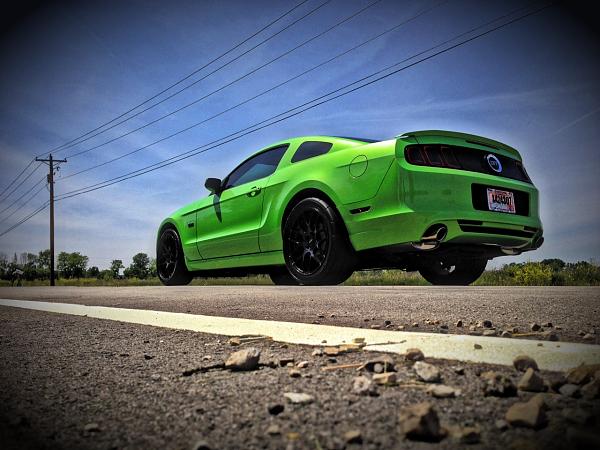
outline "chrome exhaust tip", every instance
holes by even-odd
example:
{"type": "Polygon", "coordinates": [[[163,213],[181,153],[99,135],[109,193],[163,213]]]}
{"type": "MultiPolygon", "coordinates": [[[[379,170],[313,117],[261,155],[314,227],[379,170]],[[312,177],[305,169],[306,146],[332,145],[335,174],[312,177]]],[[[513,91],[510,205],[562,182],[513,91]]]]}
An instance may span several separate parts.
{"type": "Polygon", "coordinates": [[[440,244],[446,237],[448,231],[446,226],[441,224],[437,224],[429,227],[422,236],[420,241],[410,244],[416,249],[425,251],[432,250],[436,249],[440,244]]]}

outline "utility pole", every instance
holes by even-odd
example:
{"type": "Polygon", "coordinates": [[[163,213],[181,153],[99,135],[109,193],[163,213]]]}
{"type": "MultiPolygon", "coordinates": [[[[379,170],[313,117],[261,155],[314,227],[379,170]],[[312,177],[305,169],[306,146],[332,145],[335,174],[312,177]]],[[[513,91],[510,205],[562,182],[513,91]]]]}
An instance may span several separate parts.
{"type": "Polygon", "coordinates": [[[54,164],[67,163],[67,159],[59,160],[53,159],[51,153],[47,159],[36,158],[36,161],[48,164],[49,168],[49,172],[47,179],[49,185],[50,199],[50,275],[50,285],[55,287],[55,274],[54,263],[55,259],[54,236],[54,164]]]}

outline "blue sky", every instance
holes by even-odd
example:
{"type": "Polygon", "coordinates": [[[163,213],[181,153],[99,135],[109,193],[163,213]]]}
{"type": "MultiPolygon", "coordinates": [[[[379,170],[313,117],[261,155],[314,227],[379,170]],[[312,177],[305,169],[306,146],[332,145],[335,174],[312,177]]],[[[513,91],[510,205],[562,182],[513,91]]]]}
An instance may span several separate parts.
{"type": "MultiPolygon", "coordinates": [[[[449,129],[488,136],[520,149],[528,171],[541,192],[541,210],[547,243],[538,251],[514,258],[500,258],[497,263],[554,257],[572,260],[599,258],[600,153],[596,150],[600,140],[599,49],[597,35],[570,11],[555,7],[342,98],[198,156],[126,182],[56,203],[56,251],[80,251],[90,257],[90,264],[105,268],[114,257],[128,261],[138,251],[154,254],[155,229],[165,215],[206,193],[202,183],[207,176],[223,176],[245,156],[272,142],[292,136],[312,134],[352,135],[383,138],[418,129],[449,129]]],[[[0,188],[4,187],[34,156],[71,139],[116,116],[206,63],[298,3],[282,1],[184,1],[168,2],[124,1],[60,3],[33,11],[1,37],[0,46],[0,188]]],[[[108,179],[201,145],[295,106],[528,3],[450,0],[409,24],[332,63],[208,123],[102,168],[64,180],[60,177],[126,153],[230,107],[357,44],[439,2],[383,0],[349,22],[229,88],[157,124],[78,157],[70,158],[57,177],[57,194],[108,179]]],[[[163,104],[79,146],[57,153],[57,158],[102,143],[206,94],[273,58],[370,3],[365,0],[333,0],[313,14],[254,51],[163,104]]],[[[48,247],[47,211],[42,213],[0,239],[0,253],[36,251],[48,247]]],[[[312,0],[246,45],[237,54],[324,1],[312,0]]],[[[0,225],[4,229],[48,198],[45,189],[24,209],[0,225]]],[[[0,211],[44,175],[42,168],[0,207],[0,211]]]]}

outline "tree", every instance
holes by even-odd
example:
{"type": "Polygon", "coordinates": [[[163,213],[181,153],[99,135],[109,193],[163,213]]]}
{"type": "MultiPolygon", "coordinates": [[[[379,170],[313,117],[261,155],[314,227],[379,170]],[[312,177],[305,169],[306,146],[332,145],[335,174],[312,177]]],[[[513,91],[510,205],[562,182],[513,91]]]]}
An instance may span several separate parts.
{"type": "Polygon", "coordinates": [[[128,276],[136,277],[140,279],[144,279],[148,277],[149,273],[149,269],[150,261],[148,255],[145,253],[139,253],[133,256],[132,263],[129,267],[128,276]]]}
{"type": "Polygon", "coordinates": [[[87,270],[86,275],[87,278],[96,278],[99,276],[100,272],[99,268],[96,266],[92,266],[87,270]]]}
{"type": "Polygon", "coordinates": [[[551,258],[553,259],[545,259],[541,261],[542,265],[550,267],[554,272],[558,272],[564,269],[566,265],[566,264],[563,260],[555,258],[551,258]]]}
{"type": "Polygon", "coordinates": [[[152,277],[157,277],[157,271],[156,258],[150,258],[149,272],[149,276],[152,277]]]}
{"type": "Polygon", "coordinates": [[[86,272],[86,269],[89,258],[88,257],[77,252],[70,253],[62,252],[58,255],[57,268],[63,278],[80,278],[84,276],[86,272]]]}
{"type": "Polygon", "coordinates": [[[124,266],[122,260],[118,259],[114,260],[112,260],[111,264],[110,269],[113,275],[113,278],[118,278],[119,274],[119,270],[124,268],[124,266]]]}

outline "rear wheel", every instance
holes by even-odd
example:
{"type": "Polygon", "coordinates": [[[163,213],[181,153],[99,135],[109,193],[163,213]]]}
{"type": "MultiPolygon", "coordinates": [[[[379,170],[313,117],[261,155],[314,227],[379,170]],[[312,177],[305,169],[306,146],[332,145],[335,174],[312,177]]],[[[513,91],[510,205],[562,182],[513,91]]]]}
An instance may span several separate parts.
{"type": "Polygon", "coordinates": [[[353,272],[355,263],[354,253],[345,232],[344,226],[334,210],[324,201],[318,198],[307,198],[296,204],[286,219],[283,229],[283,250],[286,267],[271,272],[271,278],[275,284],[288,285],[333,285],[341,283],[347,279],[353,272]]]}
{"type": "Polygon", "coordinates": [[[172,228],[166,228],[161,234],[157,244],[157,273],[160,280],[164,285],[172,286],[175,285],[185,285],[189,284],[193,277],[186,268],[180,239],[177,231],[172,228]]]}
{"type": "Polygon", "coordinates": [[[483,273],[487,264],[487,259],[483,258],[445,258],[441,257],[438,259],[430,260],[419,268],[419,273],[429,282],[434,285],[459,285],[463,286],[471,284],[479,278],[483,273]]]}

